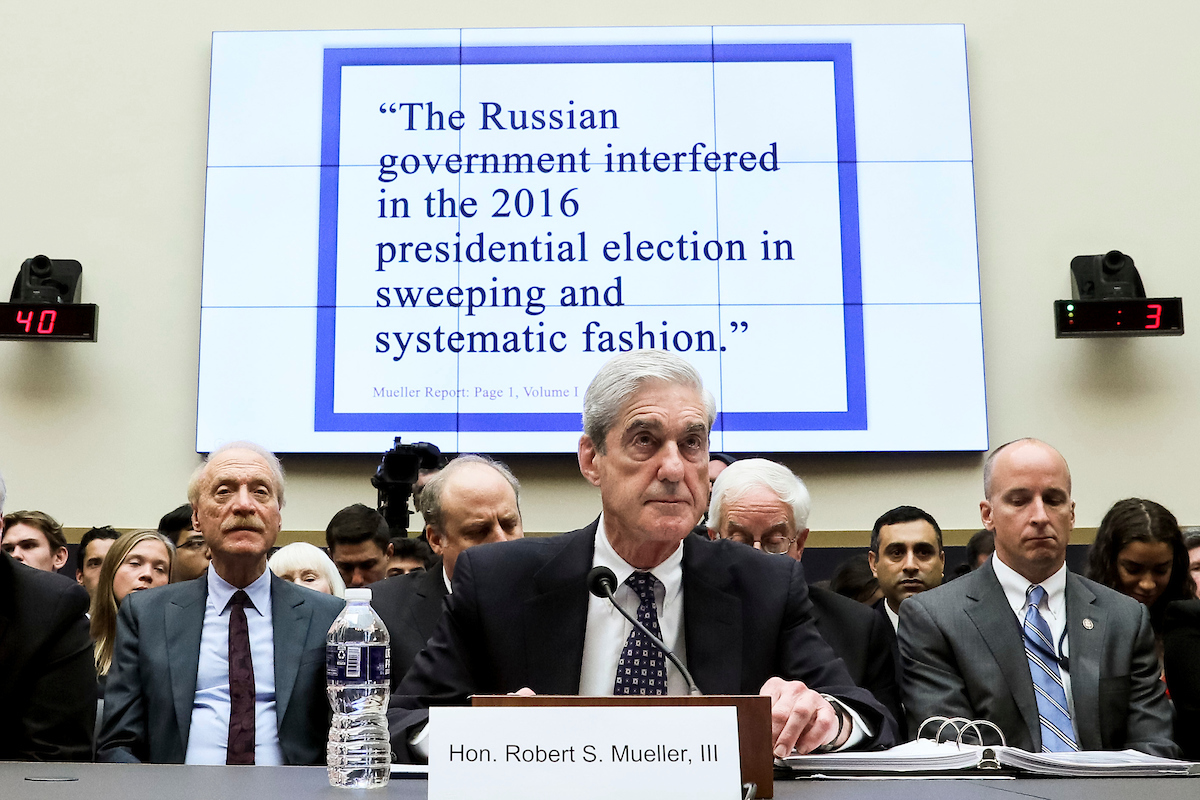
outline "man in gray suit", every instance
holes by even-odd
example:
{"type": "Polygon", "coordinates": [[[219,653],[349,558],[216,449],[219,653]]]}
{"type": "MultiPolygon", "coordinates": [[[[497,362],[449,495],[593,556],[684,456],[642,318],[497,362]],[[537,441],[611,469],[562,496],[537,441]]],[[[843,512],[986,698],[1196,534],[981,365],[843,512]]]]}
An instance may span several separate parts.
{"type": "Polygon", "coordinates": [[[986,461],[981,515],[984,525],[995,534],[995,554],[982,568],[938,588],[912,596],[900,606],[899,642],[904,672],[903,694],[912,732],[930,715],[990,720],[1002,730],[1008,745],[1035,751],[1104,750],[1135,749],[1156,755],[1178,757],[1180,751],[1171,739],[1171,711],[1164,692],[1147,611],[1133,599],[1066,571],[1064,555],[1075,518],[1069,469],[1063,457],[1047,443],[1024,438],[997,448],[986,461]]]}
{"type": "Polygon", "coordinates": [[[239,441],[215,451],[194,475],[188,489],[195,529],[203,533],[212,555],[211,568],[198,579],[129,595],[120,608],[112,668],[109,672],[97,758],[102,761],[215,764],[322,764],[329,721],[324,675],[326,633],[343,605],[341,600],[280,580],[266,568],[267,556],[280,531],[284,484],[282,471],[276,456],[256,445],[239,441]]]}

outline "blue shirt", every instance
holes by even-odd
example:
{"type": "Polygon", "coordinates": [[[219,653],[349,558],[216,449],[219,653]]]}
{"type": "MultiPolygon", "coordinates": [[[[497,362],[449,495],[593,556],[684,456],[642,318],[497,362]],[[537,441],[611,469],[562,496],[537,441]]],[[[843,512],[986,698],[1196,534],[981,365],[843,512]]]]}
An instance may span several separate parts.
{"type": "MultiPolygon", "coordinates": [[[[208,589],[200,648],[196,688],[185,760],[187,764],[226,764],[230,709],[228,657],[229,607],[236,588],[218,576],[210,565],[206,577],[208,589]]],[[[282,750],[279,743],[275,687],[272,607],[271,602],[271,571],[265,570],[263,575],[245,588],[251,604],[245,607],[255,682],[255,765],[280,765],[284,763],[282,750]]]]}

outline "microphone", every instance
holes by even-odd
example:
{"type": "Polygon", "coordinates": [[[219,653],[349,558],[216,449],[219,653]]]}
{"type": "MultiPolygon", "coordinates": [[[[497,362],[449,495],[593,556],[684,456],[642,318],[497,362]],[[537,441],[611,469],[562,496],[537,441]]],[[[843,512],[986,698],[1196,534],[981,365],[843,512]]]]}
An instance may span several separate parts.
{"type": "Polygon", "coordinates": [[[654,643],[680,672],[689,686],[689,695],[700,696],[701,694],[690,673],[673,652],[668,649],[664,643],[635,618],[625,611],[615,600],[613,595],[617,586],[615,573],[606,566],[596,566],[589,571],[587,578],[588,591],[596,597],[607,598],[613,607],[654,643]]]}

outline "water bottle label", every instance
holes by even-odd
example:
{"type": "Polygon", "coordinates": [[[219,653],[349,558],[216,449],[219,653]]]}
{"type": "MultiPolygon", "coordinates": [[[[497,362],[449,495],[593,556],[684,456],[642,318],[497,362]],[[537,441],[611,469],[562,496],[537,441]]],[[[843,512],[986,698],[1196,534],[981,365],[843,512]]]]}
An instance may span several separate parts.
{"type": "Polygon", "coordinates": [[[348,683],[390,683],[390,646],[385,644],[348,644],[327,645],[326,666],[326,676],[329,681],[348,683]]]}

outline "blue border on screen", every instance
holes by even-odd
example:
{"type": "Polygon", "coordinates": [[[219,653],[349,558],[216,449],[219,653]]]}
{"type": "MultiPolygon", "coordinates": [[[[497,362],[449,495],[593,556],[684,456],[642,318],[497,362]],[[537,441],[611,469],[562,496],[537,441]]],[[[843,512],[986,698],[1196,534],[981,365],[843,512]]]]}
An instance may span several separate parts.
{"type": "Polygon", "coordinates": [[[852,61],[850,43],[789,43],[779,44],[630,45],[390,48],[327,48],[324,53],[315,386],[315,431],[578,432],[580,413],[334,413],[334,396],[338,191],[340,151],[341,73],[344,66],[587,63],[621,63],[811,61],[832,61],[834,72],[842,258],[845,365],[847,410],[835,412],[731,412],[718,414],[713,430],[738,431],[867,430],[867,414],[852,61]]]}

